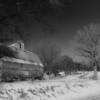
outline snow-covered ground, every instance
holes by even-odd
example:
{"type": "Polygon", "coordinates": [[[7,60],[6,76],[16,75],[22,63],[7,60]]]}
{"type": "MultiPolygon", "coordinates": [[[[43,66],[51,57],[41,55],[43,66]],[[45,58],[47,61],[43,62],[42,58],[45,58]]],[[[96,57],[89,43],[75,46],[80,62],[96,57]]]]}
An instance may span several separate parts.
{"type": "MultiPolygon", "coordinates": [[[[0,89],[0,100],[79,100],[84,97],[97,95],[100,94],[100,80],[93,81],[91,78],[93,72],[80,72],[80,74],[78,74],[67,76],[62,78],[58,78],[50,80],[40,81],[31,82],[31,81],[24,82],[8,83],[1,84],[0,89]]],[[[100,72],[98,72],[98,74],[99,80],[100,78],[100,72]]]]}

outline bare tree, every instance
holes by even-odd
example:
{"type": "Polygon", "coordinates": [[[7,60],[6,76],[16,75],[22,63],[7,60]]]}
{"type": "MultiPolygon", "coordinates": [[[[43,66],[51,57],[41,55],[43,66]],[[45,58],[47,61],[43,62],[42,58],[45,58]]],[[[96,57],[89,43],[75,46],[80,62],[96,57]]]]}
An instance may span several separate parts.
{"type": "Polygon", "coordinates": [[[72,74],[71,73],[73,70],[73,63],[74,63],[72,58],[66,55],[64,55],[60,57],[61,58],[57,60],[57,66],[59,70],[59,71],[63,71],[67,74],[68,73],[72,74]]]}
{"type": "Polygon", "coordinates": [[[35,50],[35,51],[40,58],[40,59],[42,62],[44,66],[44,70],[46,71],[48,71],[46,70],[51,71],[54,64],[59,57],[61,52],[59,47],[56,45],[51,43],[45,42],[44,44],[44,42],[38,46],[35,50]]]}
{"type": "Polygon", "coordinates": [[[77,42],[78,40],[78,51],[80,54],[82,56],[88,59],[92,65],[92,66],[94,69],[94,77],[92,78],[97,79],[97,63],[99,60],[100,54],[99,56],[100,42],[100,24],[91,24],[87,26],[86,26],[81,30],[78,31],[77,42]]]}

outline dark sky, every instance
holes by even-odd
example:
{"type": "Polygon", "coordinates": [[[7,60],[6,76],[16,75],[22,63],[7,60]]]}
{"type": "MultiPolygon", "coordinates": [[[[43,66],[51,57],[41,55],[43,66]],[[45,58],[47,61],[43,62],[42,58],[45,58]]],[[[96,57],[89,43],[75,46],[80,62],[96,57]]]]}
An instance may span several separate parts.
{"type": "Polygon", "coordinates": [[[100,0],[73,0],[73,1],[69,6],[65,7],[62,5],[64,8],[59,10],[57,10],[55,14],[51,14],[51,13],[45,16],[45,18],[48,22],[54,29],[54,30],[49,31],[48,27],[40,23],[33,21],[35,22],[30,21],[29,25],[27,25],[23,28],[26,28],[25,32],[30,34],[30,36],[28,38],[28,43],[31,45],[27,45],[30,49],[34,43],[34,45],[36,45],[43,40],[47,39],[48,40],[52,41],[56,43],[62,48],[62,52],[63,54],[67,54],[76,59],[80,59],[81,58],[77,57],[74,48],[75,50],[75,46],[74,37],[76,36],[77,30],[81,29],[83,26],[92,23],[100,23],[100,0]]]}

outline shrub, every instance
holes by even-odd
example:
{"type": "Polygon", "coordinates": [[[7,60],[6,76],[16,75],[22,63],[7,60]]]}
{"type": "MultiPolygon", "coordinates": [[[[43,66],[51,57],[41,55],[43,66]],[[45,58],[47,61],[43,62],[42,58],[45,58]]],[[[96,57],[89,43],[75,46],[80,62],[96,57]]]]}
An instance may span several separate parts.
{"type": "Polygon", "coordinates": [[[30,72],[30,79],[33,80],[38,79],[39,80],[43,79],[43,73],[40,71],[36,70],[32,72],[30,72]]]}
{"type": "Polygon", "coordinates": [[[14,72],[10,71],[3,71],[2,74],[1,78],[2,82],[12,82],[20,80],[21,81],[26,80],[26,76],[25,75],[14,72]]]}
{"type": "Polygon", "coordinates": [[[17,75],[14,75],[16,74],[10,71],[3,71],[1,76],[1,80],[4,82],[12,82],[18,79],[17,75]]]}

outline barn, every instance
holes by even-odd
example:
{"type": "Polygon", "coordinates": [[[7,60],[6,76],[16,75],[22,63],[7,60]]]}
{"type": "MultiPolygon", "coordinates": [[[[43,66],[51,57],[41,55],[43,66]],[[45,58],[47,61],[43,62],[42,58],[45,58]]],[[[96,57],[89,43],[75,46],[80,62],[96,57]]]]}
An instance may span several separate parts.
{"type": "MultiPolygon", "coordinates": [[[[16,41],[18,42],[14,42],[6,45],[7,47],[11,49],[11,50],[15,52],[14,57],[11,57],[7,56],[7,52],[5,56],[3,53],[3,55],[0,59],[0,68],[2,72],[6,72],[4,71],[12,73],[22,74],[28,77],[31,76],[35,78],[38,77],[38,78],[42,76],[43,74],[43,66],[38,56],[35,54],[29,51],[24,48],[24,43],[21,41],[16,41]]],[[[2,53],[1,51],[0,53],[2,53]]]]}

